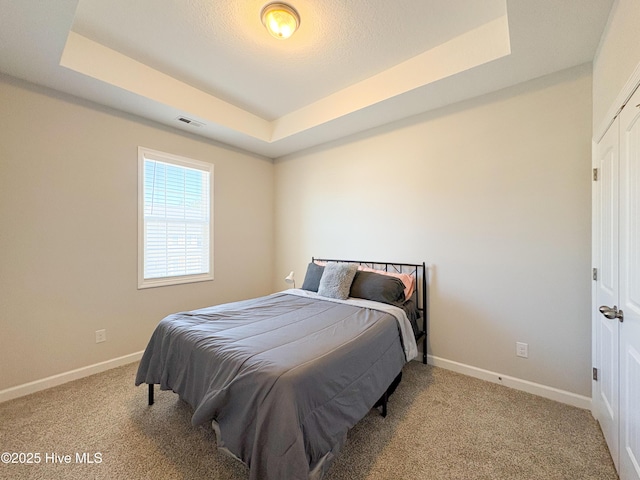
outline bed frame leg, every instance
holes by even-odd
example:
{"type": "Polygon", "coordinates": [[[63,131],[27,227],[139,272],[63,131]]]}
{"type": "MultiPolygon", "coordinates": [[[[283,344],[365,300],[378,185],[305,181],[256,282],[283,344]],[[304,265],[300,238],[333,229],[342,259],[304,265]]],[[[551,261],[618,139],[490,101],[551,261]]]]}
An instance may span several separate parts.
{"type": "Polygon", "coordinates": [[[425,332],[423,340],[423,364],[426,365],[427,365],[427,340],[426,329],[425,332]]]}
{"type": "Polygon", "coordinates": [[[384,396],[383,394],[382,411],[382,416],[384,419],[387,415],[387,411],[388,395],[388,391],[385,391],[384,396]]]}
{"type": "Polygon", "coordinates": [[[148,405],[150,406],[154,404],[154,384],[149,384],[148,387],[148,405]]]}

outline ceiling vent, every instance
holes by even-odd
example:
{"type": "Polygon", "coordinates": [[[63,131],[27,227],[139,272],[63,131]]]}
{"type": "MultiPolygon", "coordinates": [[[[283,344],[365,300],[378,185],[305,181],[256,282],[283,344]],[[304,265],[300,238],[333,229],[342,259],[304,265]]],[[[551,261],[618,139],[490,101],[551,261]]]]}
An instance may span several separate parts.
{"type": "Polygon", "coordinates": [[[180,116],[175,119],[182,123],[195,127],[199,128],[204,126],[204,124],[195,120],[189,118],[184,116],[180,116]]]}

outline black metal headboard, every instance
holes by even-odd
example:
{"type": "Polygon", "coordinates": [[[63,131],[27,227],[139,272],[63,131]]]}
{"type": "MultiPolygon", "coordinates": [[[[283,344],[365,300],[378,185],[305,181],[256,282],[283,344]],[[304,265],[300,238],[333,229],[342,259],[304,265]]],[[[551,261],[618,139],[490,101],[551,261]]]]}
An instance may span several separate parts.
{"type": "Polygon", "coordinates": [[[427,319],[428,315],[427,272],[426,263],[417,264],[352,260],[317,258],[312,257],[312,262],[316,261],[323,262],[332,262],[355,263],[373,269],[389,272],[407,274],[413,276],[415,279],[416,290],[417,294],[416,298],[417,308],[422,318],[422,330],[417,333],[416,337],[416,341],[422,339],[423,347],[423,363],[427,365],[427,319]]]}

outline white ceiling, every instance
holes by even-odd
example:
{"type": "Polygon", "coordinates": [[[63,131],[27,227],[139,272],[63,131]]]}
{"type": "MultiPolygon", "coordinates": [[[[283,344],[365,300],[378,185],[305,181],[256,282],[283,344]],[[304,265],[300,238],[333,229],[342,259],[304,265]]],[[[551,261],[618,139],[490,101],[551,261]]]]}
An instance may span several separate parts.
{"type": "Polygon", "coordinates": [[[58,0],[0,0],[0,72],[33,82],[273,158],[409,116],[593,60],[613,0],[396,0],[392,1],[289,0],[301,15],[301,28],[288,41],[274,39],[265,30],[258,15],[266,0],[58,0]],[[198,122],[201,126],[186,125],[176,119],[182,115],[198,122]]]}

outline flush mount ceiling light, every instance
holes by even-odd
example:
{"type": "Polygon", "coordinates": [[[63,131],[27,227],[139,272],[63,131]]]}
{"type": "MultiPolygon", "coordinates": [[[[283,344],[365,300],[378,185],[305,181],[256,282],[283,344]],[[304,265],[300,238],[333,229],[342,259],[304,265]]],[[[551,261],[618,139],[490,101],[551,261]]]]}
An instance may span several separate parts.
{"type": "Polygon", "coordinates": [[[292,7],[283,3],[269,3],[261,10],[261,16],[262,22],[271,35],[279,39],[287,39],[296,31],[300,24],[300,17],[297,11],[292,7]]]}

